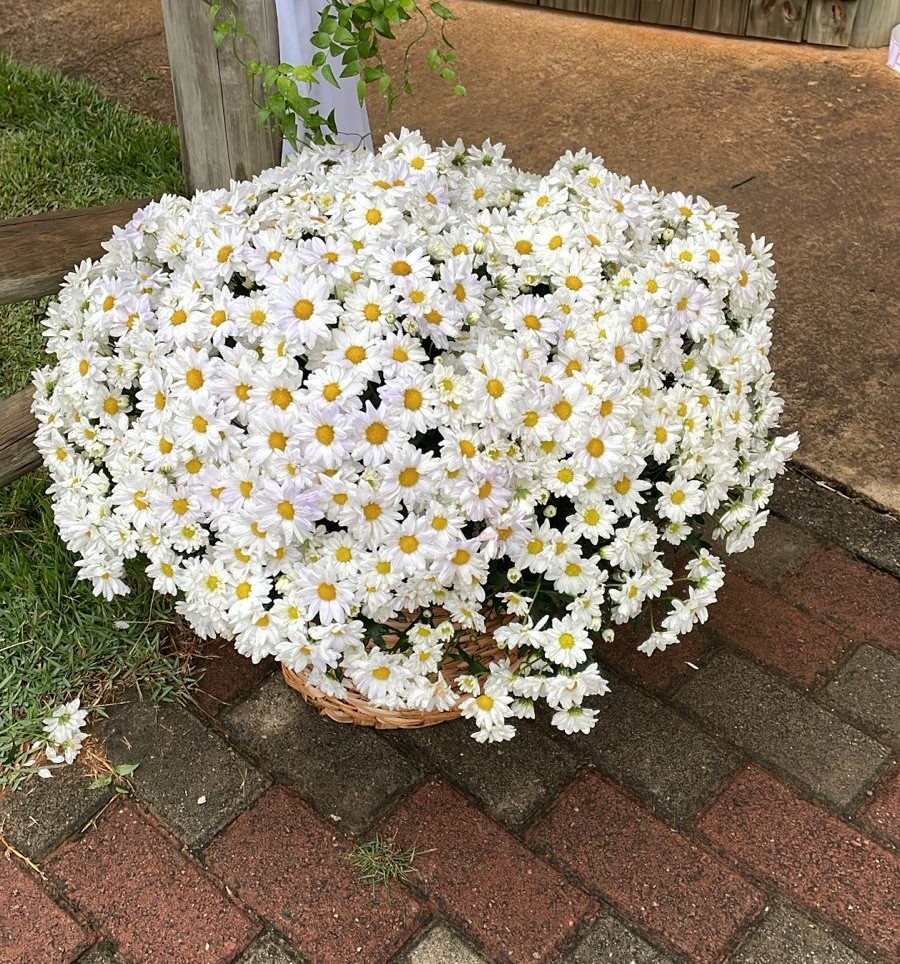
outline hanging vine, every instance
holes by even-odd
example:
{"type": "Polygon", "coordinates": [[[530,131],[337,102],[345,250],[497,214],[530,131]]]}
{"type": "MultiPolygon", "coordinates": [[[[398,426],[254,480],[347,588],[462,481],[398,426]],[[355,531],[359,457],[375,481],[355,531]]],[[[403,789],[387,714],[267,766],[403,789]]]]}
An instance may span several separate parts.
{"type": "Polygon", "coordinates": [[[357,94],[361,105],[372,86],[386,99],[388,114],[401,94],[413,94],[410,71],[412,52],[431,37],[432,42],[425,59],[430,69],[452,86],[455,95],[467,94],[457,74],[457,53],[446,29],[448,22],[458,17],[439,0],[431,0],[425,8],[416,0],[330,0],[324,6],[311,41],[316,50],[309,64],[270,64],[261,59],[257,40],[247,29],[232,0],[203,0],[210,9],[213,37],[217,50],[230,41],[236,59],[244,68],[255,91],[257,79],[262,93],[255,97],[260,123],[273,123],[295,150],[301,143],[332,144],[339,132],[333,111],[324,116],[319,100],[311,94],[314,84],[325,82],[339,88],[342,79],[356,77],[357,94]],[[405,46],[399,77],[390,72],[382,56],[382,41],[398,39],[394,29],[417,18],[421,27],[405,46]],[[248,58],[241,52],[248,47],[257,54],[248,58]],[[331,62],[338,62],[337,76],[331,62]]]}

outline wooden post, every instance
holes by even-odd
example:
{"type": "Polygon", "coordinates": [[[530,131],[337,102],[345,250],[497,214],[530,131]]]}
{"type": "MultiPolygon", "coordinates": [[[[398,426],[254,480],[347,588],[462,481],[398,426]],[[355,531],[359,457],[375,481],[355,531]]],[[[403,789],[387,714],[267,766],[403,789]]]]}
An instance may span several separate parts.
{"type": "MultiPolygon", "coordinates": [[[[201,189],[227,186],[231,179],[243,179],[280,162],[281,138],[257,123],[257,109],[245,71],[235,56],[231,38],[227,38],[220,51],[215,49],[209,7],[201,0],[163,0],[162,7],[172,76],[185,177],[189,193],[201,189]]],[[[234,0],[234,6],[249,35],[256,39],[256,45],[247,40],[237,42],[237,49],[242,59],[279,63],[279,53],[275,0],[234,0]]]]}
{"type": "Polygon", "coordinates": [[[900,0],[858,0],[858,8],[849,45],[856,47],[879,47],[888,45],[892,28],[900,22],[900,0]]]}
{"type": "Polygon", "coordinates": [[[801,42],[807,11],[807,0],[751,0],[746,33],[747,37],[754,37],[801,42]]]}
{"type": "Polygon", "coordinates": [[[858,0],[811,0],[802,38],[808,43],[845,47],[849,45],[858,6],[858,0]]]}
{"type": "Polygon", "coordinates": [[[42,458],[34,445],[34,437],[37,427],[37,422],[31,411],[34,389],[29,387],[6,399],[0,399],[0,488],[40,466],[42,458]]]}

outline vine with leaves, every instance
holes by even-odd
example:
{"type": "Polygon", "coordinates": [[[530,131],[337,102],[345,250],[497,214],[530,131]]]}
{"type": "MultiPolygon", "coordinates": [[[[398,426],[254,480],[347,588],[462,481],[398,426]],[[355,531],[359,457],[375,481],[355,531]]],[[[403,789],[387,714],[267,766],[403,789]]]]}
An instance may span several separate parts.
{"type": "Polygon", "coordinates": [[[333,111],[323,116],[319,102],[310,92],[315,83],[326,82],[339,88],[341,79],[356,77],[358,102],[363,103],[368,89],[373,86],[386,100],[389,115],[398,96],[414,93],[410,78],[411,55],[429,36],[434,38],[425,58],[430,69],[452,86],[454,94],[463,96],[467,93],[457,74],[457,53],[447,31],[447,22],[459,18],[439,0],[428,0],[427,9],[416,0],[327,0],[310,43],[317,49],[309,64],[268,63],[260,58],[257,40],[247,29],[233,0],[202,0],[210,9],[213,37],[217,50],[230,41],[234,56],[243,67],[254,89],[254,81],[260,81],[261,97],[255,96],[259,122],[274,124],[296,150],[302,143],[329,144],[340,134],[333,111]],[[421,26],[405,46],[399,78],[390,72],[382,56],[382,41],[397,39],[394,29],[417,18],[421,26]],[[241,51],[248,45],[258,56],[246,58],[241,51]],[[328,57],[340,64],[337,77],[328,57]]]}

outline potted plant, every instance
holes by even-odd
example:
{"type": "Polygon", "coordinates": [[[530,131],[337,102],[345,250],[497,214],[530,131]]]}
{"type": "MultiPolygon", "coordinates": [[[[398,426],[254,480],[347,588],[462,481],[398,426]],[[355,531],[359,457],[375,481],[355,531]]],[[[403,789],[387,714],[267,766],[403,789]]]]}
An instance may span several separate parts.
{"type": "Polygon", "coordinates": [[[721,560],[696,539],[701,521],[710,517],[728,553],[744,550],[765,520],[773,481],[797,446],[797,435],[775,436],[782,403],[773,390],[768,355],[774,274],[765,240],[739,243],[735,215],[701,199],[663,193],[610,172],[586,151],[564,154],[545,177],[516,169],[495,144],[429,146],[417,131],[390,135],[376,154],[328,145],[304,149],[286,165],[225,189],[153,201],[107,243],[107,255],[72,272],[44,322],[55,363],[36,374],[37,443],[49,468],[58,527],[98,595],[124,593],[124,561],[141,555],[158,591],[179,595],[178,609],[200,636],[224,635],[253,661],[274,654],[290,682],[332,716],[379,726],[423,725],[461,714],[473,720],[476,740],[504,740],[545,701],[561,730],[588,731],[598,716],[592,700],[606,691],[594,648],[620,624],[644,620],[644,653],[667,648],[704,618],[724,577],[721,560]],[[666,564],[669,547],[682,550],[678,568],[666,564]]]}

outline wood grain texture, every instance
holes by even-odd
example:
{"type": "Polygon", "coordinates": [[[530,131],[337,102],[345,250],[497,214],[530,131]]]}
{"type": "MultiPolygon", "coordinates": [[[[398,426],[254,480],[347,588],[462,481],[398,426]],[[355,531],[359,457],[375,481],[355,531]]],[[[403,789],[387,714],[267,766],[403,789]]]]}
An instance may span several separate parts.
{"type": "MultiPolygon", "coordinates": [[[[214,45],[209,9],[201,0],[163,0],[162,6],[182,153],[182,162],[189,193],[202,189],[227,186],[232,178],[245,178],[280,161],[280,139],[257,124],[257,109],[248,80],[229,38],[217,52],[214,45]]],[[[236,44],[239,58],[276,63],[280,62],[274,0],[235,0],[236,11],[257,45],[245,40],[236,44]]]]}
{"type": "Polygon", "coordinates": [[[0,305],[56,294],[64,276],[81,260],[102,256],[101,243],[110,237],[114,226],[126,224],[138,207],[147,204],[148,198],[105,206],[55,212],[0,222],[0,305]]]}
{"type": "Polygon", "coordinates": [[[888,45],[893,26],[900,22],[900,0],[857,0],[857,10],[850,41],[850,46],[861,47],[879,47],[888,45]]]}
{"type": "Polygon", "coordinates": [[[808,0],[751,0],[746,30],[746,36],[797,42],[802,41],[804,25],[807,14],[808,0]]]}
{"type": "Polygon", "coordinates": [[[639,19],[641,0],[539,0],[539,6],[548,8],[557,9],[618,19],[635,21],[639,19]]]}
{"type": "Polygon", "coordinates": [[[694,6],[694,0],[641,0],[640,9],[640,20],[647,23],[690,28],[693,22],[694,6]]]}
{"type": "Polygon", "coordinates": [[[810,43],[844,47],[849,45],[859,0],[811,0],[804,28],[803,40],[810,43]]]}
{"type": "Polygon", "coordinates": [[[736,35],[743,35],[746,28],[750,0],[695,0],[694,7],[694,16],[692,25],[694,29],[736,35]]]}
{"type": "Polygon", "coordinates": [[[40,466],[42,458],[32,442],[38,425],[31,411],[33,388],[29,387],[8,398],[0,400],[0,488],[40,466]]]}

